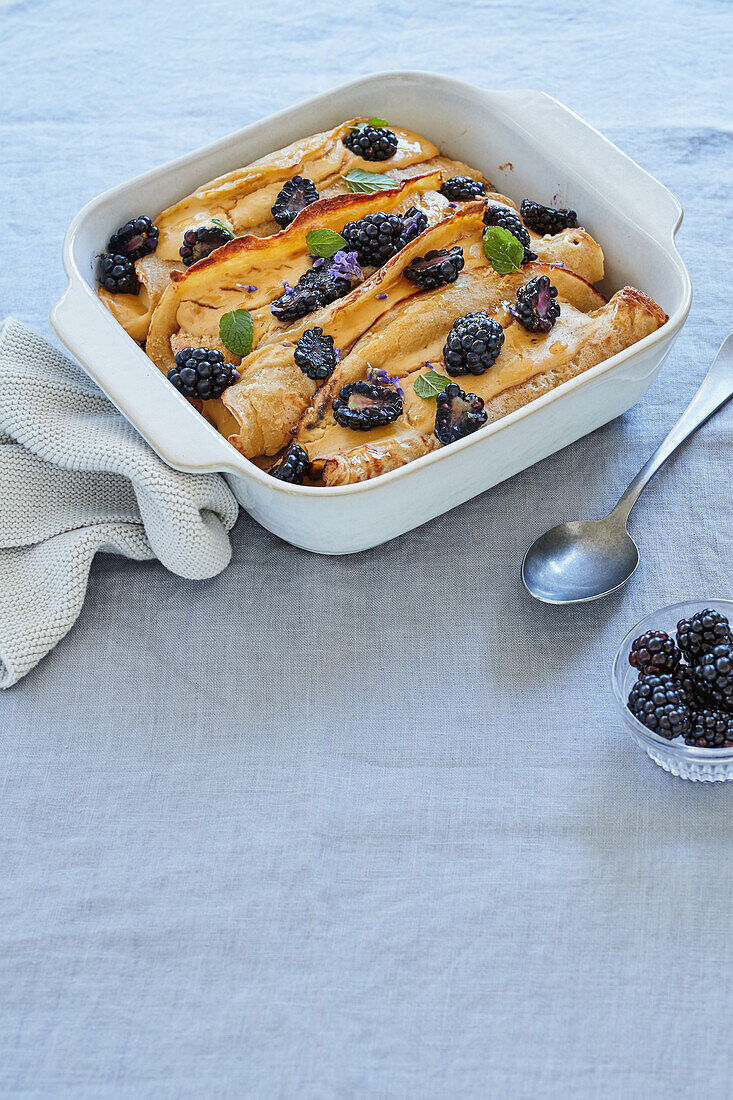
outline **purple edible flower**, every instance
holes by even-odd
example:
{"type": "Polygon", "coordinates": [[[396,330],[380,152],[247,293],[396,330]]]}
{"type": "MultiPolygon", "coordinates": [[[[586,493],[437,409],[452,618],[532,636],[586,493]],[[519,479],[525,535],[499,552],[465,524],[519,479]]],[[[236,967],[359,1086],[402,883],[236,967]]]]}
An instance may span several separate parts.
{"type": "Polygon", "coordinates": [[[380,385],[392,387],[404,398],[404,392],[400,385],[399,376],[389,376],[385,370],[369,366],[367,373],[367,379],[370,383],[380,385]]]}
{"type": "Polygon", "coordinates": [[[362,273],[358,260],[358,253],[355,251],[348,251],[340,250],[334,255],[332,271],[338,277],[349,281],[362,278],[362,273]]]}
{"type": "Polygon", "coordinates": [[[388,298],[388,294],[383,292],[377,294],[376,297],[379,300],[383,300],[388,298]]]}
{"type": "Polygon", "coordinates": [[[334,357],[337,364],[340,360],[341,356],[340,355],[340,350],[338,347],[334,347],[334,357]]]}
{"type": "Polygon", "coordinates": [[[293,289],[286,280],[282,280],[282,284],[285,291],[286,292],[291,292],[293,289]]]}
{"type": "Polygon", "coordinates": [[[315,268],[321,267],[325,261],[323,257],[317,257],[314,261],[312,266],[315,268]]]}
{"type": "Polygon", "coordinates": [[[258,290],[257,286],[250,284],[235,284],[237,288],[243,289],[251,293],[253,293],[258,290]]]}

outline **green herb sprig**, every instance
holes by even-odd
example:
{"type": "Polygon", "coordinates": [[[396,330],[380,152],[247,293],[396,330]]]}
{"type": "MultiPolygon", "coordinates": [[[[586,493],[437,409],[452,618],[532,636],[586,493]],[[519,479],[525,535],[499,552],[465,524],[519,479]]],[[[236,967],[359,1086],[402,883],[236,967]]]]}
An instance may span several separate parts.
{"type": "Polygon", "coordinates": [[[240,357],[246,356],[251,349],[253,340],[253,320],[248,310],[242,308],[223,314],[220,320],[219,329],[219,335],[222,342],[229,351],[240,357]]]}
{"type": "Polygon", "coordinates": [[[497,273],[504,275],[521,270],[524,253],[524,247],[514,234],[502,227],[496,226],[489,226],[483,234],[483,250],[487,259],[497,273]]]}
{"type": "Polygon", "coordinates": [[[414,386],[414,391],[417,396],[425,399],[436,398],[445,388],[451,382],[450,378],[440,374],[432,368],[427,372],[419,376],[415,381],[414,386]]]}

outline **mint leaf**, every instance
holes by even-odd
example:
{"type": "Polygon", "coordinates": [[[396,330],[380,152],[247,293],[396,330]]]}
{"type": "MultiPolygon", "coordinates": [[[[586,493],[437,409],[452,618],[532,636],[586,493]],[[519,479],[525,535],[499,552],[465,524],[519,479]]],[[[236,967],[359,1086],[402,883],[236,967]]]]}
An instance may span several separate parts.
{"type": "Polygon", "coordinates": [[[385,119],[377,118],[371,118],[366,122],[356,123],[351,128],[352,131],[360,131],[364,129],[368,126],[381,127],[388,125],[385,119]]]}
{"type": "Polygon", "coordinates": [[[247,355],[251,349],[253,338],[253,322],[249,311],[245,309],[239,309],[222,314],[219,326],[219,334],[222,342],[229,351],[238,356],[243,357],[247,355]]]}
{"type": "Polygon", "coordinates": [[[326,228],[319,227],[311,230],[306,234],[306,242],[309,253],[318,257],[329,258],[347,246],[347,241],[340,234],[326,228]]]}
{"type": "Polygon", "coordinates": [[[349,191],[357,193],[372,193],[382,190],[398,188],[400,183],[393,177],[382,173],[371,173],[361,169],[355,168],[346,173],[342,178],[349,191]]]}
{"type": "Polygon", "coordinates": [[[483,250],[487,259],[499,274],[504,275],[521,270],[524,253],[524,247],[514,234],[504,228],[497,226],[489,226],[483,234],[483,250]]]}
{"type": "Polygon", "coordinates": [[[212,223],[217,226],[224,230],[232,238],[234,238],[234,234],[220,219],[216,218],[212,218],[212,223]]]}
{"type": "Polygon", "coordinates": [[[447,377],[442,375],[432,369],[426,373],[421,375],[415,380],[414,387],[414,391],[417,396],[426,399],[434,398],[444,390],[451,380],[447,377]]]}

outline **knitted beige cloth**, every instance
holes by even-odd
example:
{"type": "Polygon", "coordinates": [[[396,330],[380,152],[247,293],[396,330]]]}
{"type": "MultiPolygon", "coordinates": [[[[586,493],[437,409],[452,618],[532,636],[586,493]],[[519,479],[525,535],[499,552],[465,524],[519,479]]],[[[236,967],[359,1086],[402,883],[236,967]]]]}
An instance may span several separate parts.
{"type": "Polygon", "coordinates": [[[92,557],[99,551],[119,553],[137,560],[158,558],[169,570],[189,579],[204,579],[219,573],[231,559],[228,535],[238,515],[238,505],[223,478],[215,474],[194,475],[174,470],[164,463],[76,364],[20,323],[9,318],[0,331],[0,688],[9,687],[23,676],[71,629],[84,600],[92,557]]]}

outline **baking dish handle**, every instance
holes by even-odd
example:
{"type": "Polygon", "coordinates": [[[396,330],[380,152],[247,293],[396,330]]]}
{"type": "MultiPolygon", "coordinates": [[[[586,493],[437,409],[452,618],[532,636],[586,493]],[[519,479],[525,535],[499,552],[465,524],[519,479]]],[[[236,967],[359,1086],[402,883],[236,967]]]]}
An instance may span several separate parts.
{"type": "Polygon", "coordinates": [[[72,281],[51,311],[50,324],[61,342],[81,364],[93,380],[157,453],[171,466],[190,472],[239,472],[236,455],[230,461],[225,452],[230,449],[224,439],[202,418],[193,415],[189,403],[172,388],[165,377],[131,339],[114,318],[99,309],[98,303],[92,299],[88,288],[72,281]],[[118,371],[98,368],[95,364],[115,362],[116,357],[124,366],[124,376],[118,371]],[[128,401],[131,390],[135,393],[134,406],[128,401]]]}
{"type": "Polygon", "coordinates": [[[499,106],[539,144],[545,147],[550,134],[553,149],[561,154],[568,167],[574,168],[578,150],[582,150],[583,165],[576,170],[604,196],[662,244],[670,245],[683,217],[682,206],[667,188],[641,168],[616,146],[581,118],[547,94],[526,90],[511,90],[490,93],[490,98],[499,106]],[[633,210],[628,209],[628,195],[631,188],[634,195],[633,210]]]}

